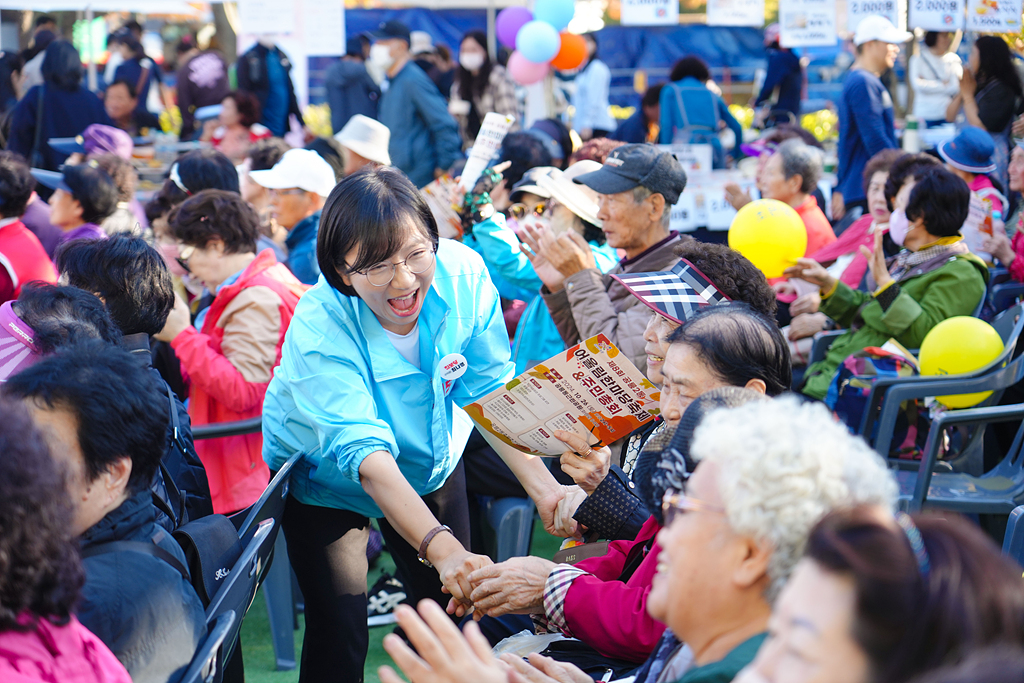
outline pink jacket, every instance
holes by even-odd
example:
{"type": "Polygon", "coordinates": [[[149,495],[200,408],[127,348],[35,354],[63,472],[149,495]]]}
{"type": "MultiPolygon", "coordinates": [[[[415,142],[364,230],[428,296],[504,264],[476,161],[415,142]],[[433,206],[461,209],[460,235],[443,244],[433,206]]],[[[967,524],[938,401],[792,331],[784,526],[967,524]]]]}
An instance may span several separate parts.
{"type": "Polygon", "coordinates": [[[24,632],[10,631],[0,633],[0,682],[9,683],[131,683],[131,679],[124,667],[104,644],[72,616],[70,622],[62,627],[43,619],[39,621],[36,629],[24,632]]]}
{"type": "Polygon", "coordinates": [[[573,580],[564,602],[564,613],[566,622],[575,636],[608,657],[637,662],[644,662],[654,649],[666,627],[647,614],[646,605],[661,548],[655,543],[626,583],[619,580],[631,552],[654,537],[661,528],[653,516],[646,521],[634,541],[613,541],[607,554],[579,562],[576,567],[589,573],[573,580]]]}

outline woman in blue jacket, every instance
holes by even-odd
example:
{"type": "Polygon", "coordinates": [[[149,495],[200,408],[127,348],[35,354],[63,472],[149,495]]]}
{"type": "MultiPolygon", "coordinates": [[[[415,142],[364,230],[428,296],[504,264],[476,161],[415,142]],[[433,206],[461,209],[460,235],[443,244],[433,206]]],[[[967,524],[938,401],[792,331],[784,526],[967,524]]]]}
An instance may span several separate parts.
{"type": "Polygon", "coordinates": [[[706,86],[712,78],[707,64],[698,57],[691,55],[678,60],[670,75],[670,82],[665,84],[660,94],[660,143],[665,144],[711,144],[714,150],[713,167],[717,169],[726,167],[726,154],[718,135],[721,128],[727,127],[734,133],[735,143],[732,152],[735,159],[741,157],[740,146],[743,141],[741,126],[729,111],[724,99],[706,86]]]}
{"type": "MultiPolygon", "coordinates": [[[[472,425],[460,407],[481,398],[514,377],[500,301],[479,255],[457,242],[438,239],[437,226],[420,193],[400,171],[380,167],[346,177],[331,193],[323,211],[317,249],[322,278],[300,301],[285,339],[281,363],[268,389],[263,416],[264,458],[273,471],[297,451],[305,454],[293,472],[283,522],[289,555],[306,601],[306,625],[300,681],[361,681],[367,648],[366,547],[370,517],[376,518],[411,598],[447,601],[441,587],[465,604],[471,592],[466,576],[491,560],[468,552],[469,524],[462,451],[472,425]]],[[[524,455],[510,465],[534,496],[542,499],[523,472],[537,473],[544,462],[524,455]]]]}

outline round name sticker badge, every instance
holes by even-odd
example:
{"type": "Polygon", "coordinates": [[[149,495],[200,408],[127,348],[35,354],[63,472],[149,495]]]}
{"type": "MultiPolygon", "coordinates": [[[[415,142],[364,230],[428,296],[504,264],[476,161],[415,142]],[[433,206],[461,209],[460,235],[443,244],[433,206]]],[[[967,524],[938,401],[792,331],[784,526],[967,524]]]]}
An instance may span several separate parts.
{"type": "Polygon", "coordinates": [[[465,357],[461,354],[457,353],[452,353],[443,357],[440,361],[440,375],[443,380],[452,381],[464,375],[468,368],[468,364],[465,357]]]}

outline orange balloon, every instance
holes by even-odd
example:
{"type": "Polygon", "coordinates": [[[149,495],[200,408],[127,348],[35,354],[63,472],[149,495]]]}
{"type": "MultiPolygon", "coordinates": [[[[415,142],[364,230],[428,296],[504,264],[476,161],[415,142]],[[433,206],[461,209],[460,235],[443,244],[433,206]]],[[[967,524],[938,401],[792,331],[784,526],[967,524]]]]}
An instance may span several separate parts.
{"type": "Polygon", "coordinates": [[[581,36],[565,32],[560,33],[561,41],[561,46],[559,51],[550,63],[552,67],[561,70],[570,70],[579,66],[584,60],[587,53],[585,40],[581,36]]]}

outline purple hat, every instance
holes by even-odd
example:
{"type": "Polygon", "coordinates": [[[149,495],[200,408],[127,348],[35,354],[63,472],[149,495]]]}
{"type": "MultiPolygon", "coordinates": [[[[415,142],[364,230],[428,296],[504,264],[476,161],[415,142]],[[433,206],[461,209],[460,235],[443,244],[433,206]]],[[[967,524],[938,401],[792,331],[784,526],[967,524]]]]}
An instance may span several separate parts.
{"type": "Polygon", "coordinates": [[[0,308],[0,382],[6,381],[10,377],[38,362],[42,357],[34,343],[34,330],[18,317],[14,311],[12,301],[7,301],[0,308]]]}
{"type": "Polygon", "coordinates": [[[701,308],[731,301],[703,273],[687,260],[681,259],[671,270],[662,272],[630,273],[614,274],[610,276],[619,281],[627,290],[655,312],[679,324],[683,323],[701,308]]]}
{"type": "Polygon", "coordinates": [[[48,138],[48,144],[56,151],[65,154],[81,153],[88,155],[112,153],[126,160],[131,160],[134,145],[131,136],[126,132],[118,128],[101,124],[92,124],[84,130],[82,134],[72,138],[48,138]]]}

